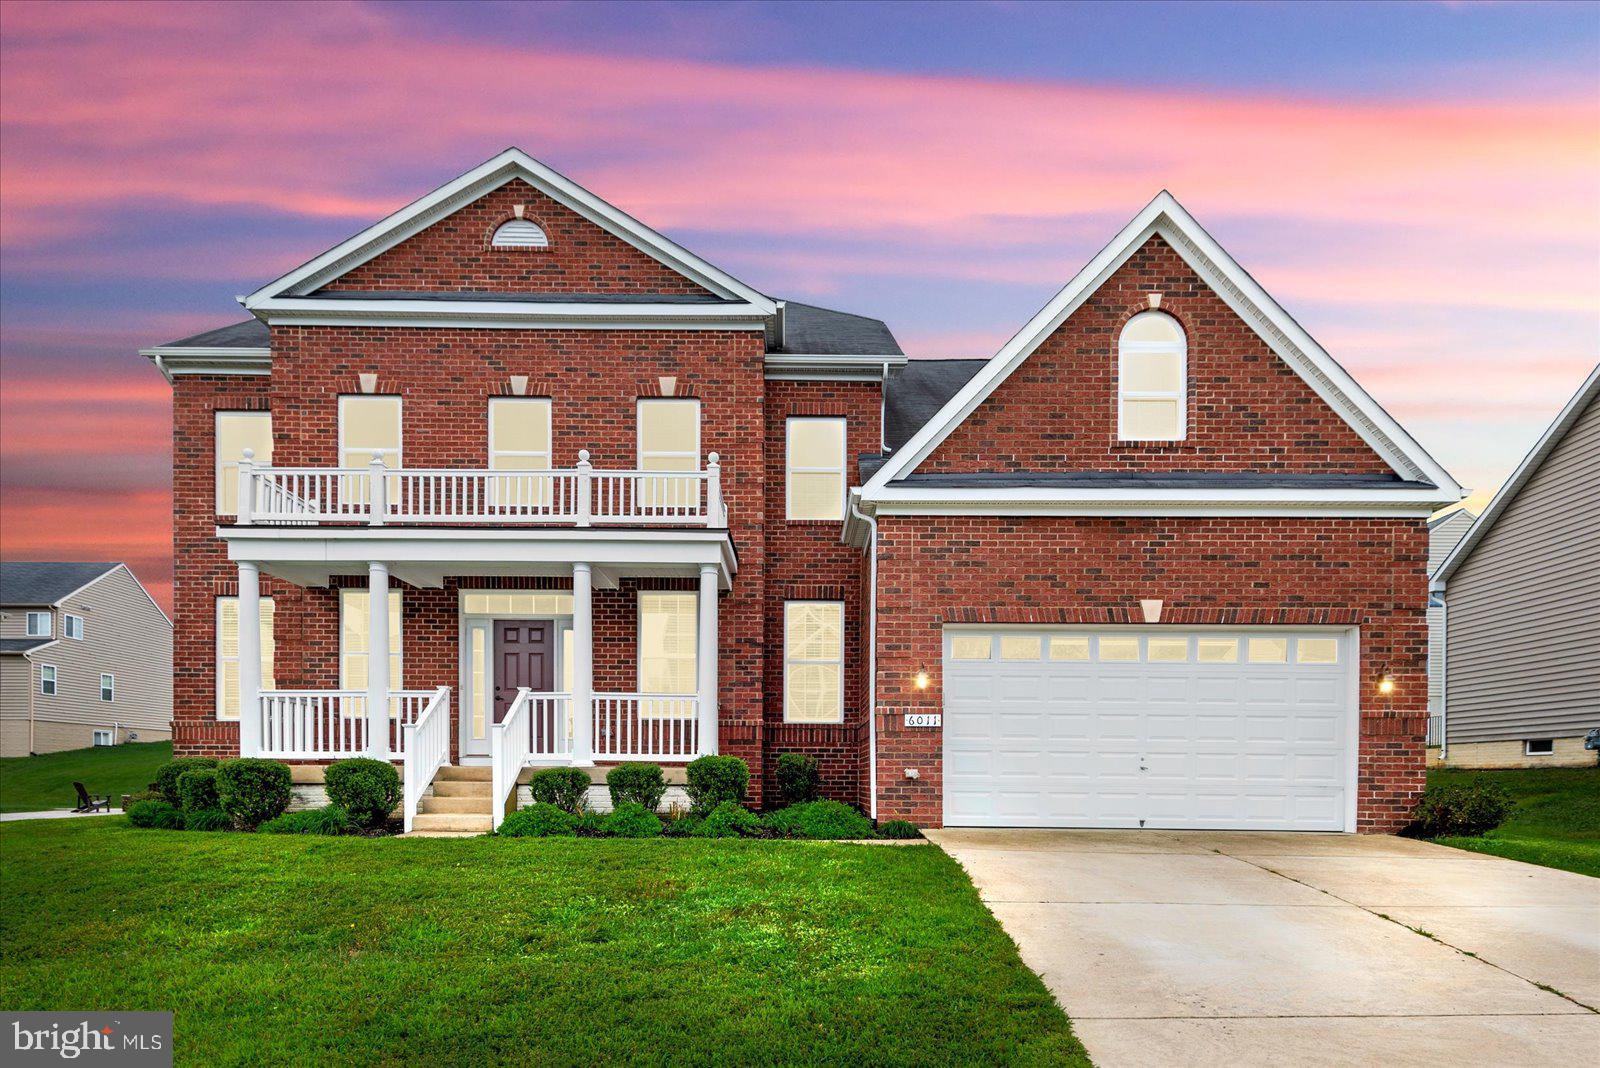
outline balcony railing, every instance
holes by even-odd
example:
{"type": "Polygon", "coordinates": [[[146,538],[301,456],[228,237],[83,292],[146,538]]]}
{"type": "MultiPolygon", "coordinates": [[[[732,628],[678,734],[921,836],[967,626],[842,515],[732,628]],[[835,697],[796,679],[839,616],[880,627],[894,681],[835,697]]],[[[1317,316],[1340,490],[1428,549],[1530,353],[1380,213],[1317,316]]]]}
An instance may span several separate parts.
{"type": "Polygon", "coordinates": [[[585,449],[576,468],[543,470],[387,469],[377,459],[364,468],[310,468],[256,467],[248,450],[240,466],[238,524],[293,525],[337,524],[396,525],[639,525],[727,527],[727,511],[722,498],[718,453],[710,453],[704,470],[676,472],[593,469],[585,449]]]}

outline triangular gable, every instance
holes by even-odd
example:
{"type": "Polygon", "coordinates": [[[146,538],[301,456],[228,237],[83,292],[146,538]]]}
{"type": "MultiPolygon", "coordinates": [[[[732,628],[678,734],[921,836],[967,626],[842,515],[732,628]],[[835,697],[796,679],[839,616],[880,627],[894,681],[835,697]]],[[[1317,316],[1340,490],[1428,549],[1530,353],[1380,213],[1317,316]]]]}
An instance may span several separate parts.
{"type": "Polygon", "coordinates": [[[1461,488],[1442,467],[1217,244],[1169,192],[1161,192],[895,454],[891,456],[861,490],[866,499],[912,472],[1087,299],[1153,236],[1160,236],[1262,340],[1404,480],[1429,482],[1438,488],[1441,499],[1459,499],[1461,488]]]}
{"type": "Polygon", "coordinates": [[[507,183],[519,180],[726,301],[740,304],[757,316],[770,316],[777,310],[772,300],[571,181],[519,149],[510,148],[244,298],[245,308],[258,312],[273,310],[275,304],[311,294],[507,183]]]}

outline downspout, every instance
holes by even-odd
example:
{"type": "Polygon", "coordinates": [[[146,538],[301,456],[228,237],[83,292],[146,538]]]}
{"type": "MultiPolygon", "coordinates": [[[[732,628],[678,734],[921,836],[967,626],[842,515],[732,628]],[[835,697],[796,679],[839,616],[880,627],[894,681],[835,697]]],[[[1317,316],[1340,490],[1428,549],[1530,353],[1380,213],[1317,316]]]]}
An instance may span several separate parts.
{"type": "Polygon", "coordinates": [[[1448,757],[1448,679],[1449,617],[1448,600],[1443,589],[1438,592],[1441,599],[1441,630],[1440,685],[1440,764],[1444,764],[1448,757]]]}
{"type": "Polygon", "coordinates": [[[24,660],[29,665],[28,680],[29,745],[28,750],[30,755],[36,754],[35,718],[35,708],[37,688],[40,684],[34,677],[35,665],[30,656],[25,655],[24,660]]]}
{"type": "Polygon", "coordinates": [[[867,709],[869,729],[869,817],[877,820],[876,715],[876,642],[877,620],[877,528],[875,518],[867,515],[860,510],[855,499],[851,499],[850,508],[853,515],[867,525],[869,530],[868,549],[870,554],[868,599],[869,621],[868,654],[868,704],[867,709]]]}

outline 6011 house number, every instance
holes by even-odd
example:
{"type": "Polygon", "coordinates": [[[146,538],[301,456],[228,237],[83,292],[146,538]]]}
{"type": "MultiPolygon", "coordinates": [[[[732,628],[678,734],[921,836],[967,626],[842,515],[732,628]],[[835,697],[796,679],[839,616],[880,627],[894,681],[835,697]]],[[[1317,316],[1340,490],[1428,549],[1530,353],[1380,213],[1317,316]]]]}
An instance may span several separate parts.
{"type": "Polygon", "coordinates": [[[904,726],[908,728],[931,727],[940,727],[942,723],[942,715],[934,713],[905,713],[904,718],[904,726]]]}

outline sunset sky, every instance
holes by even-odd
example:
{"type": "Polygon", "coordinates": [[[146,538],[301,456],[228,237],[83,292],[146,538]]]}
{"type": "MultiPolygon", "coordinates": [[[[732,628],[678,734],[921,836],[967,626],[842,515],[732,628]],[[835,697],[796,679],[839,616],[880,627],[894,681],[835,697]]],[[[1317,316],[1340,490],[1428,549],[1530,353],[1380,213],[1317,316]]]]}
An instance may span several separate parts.
{"type": "Polygon", "coordinates": [[[1600,356],[1600,4],[1237,5],[811,4],[550,5],[5,3],[0,12],[0,550],[9,559],[125,559],[165,605],[171,586],[168,386],[135,350],[245,317],[234,300],[507,146],[517,145],[764,292],[884,317],[912,356],[989,356],[1158,190],[1166,188],[1467,487],[1492,492],[1600,356]]]}

